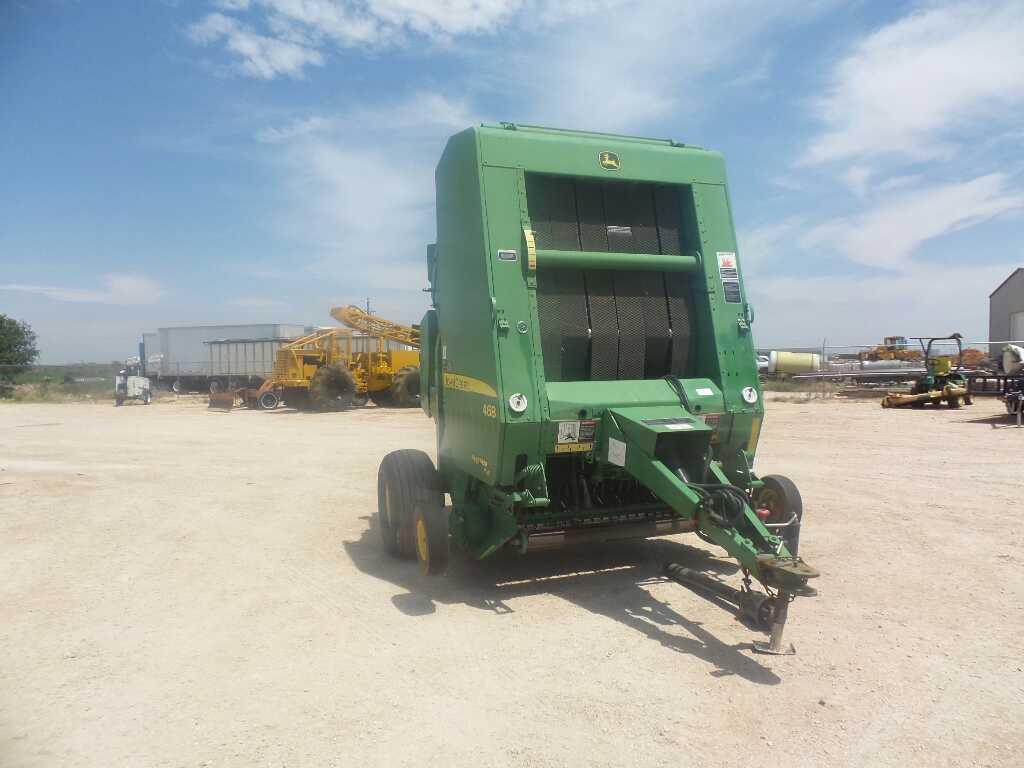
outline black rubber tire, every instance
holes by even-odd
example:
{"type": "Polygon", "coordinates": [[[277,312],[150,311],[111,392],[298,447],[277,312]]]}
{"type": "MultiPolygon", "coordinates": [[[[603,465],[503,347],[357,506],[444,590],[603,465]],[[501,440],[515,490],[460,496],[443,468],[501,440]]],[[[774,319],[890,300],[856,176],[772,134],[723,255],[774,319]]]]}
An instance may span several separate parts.
{"type": "Polygon", "coordinates": [[[119,395],[115,397],[115,407],[119,407],[123,405],[125,398],[119,395]]]}
{"type": "Polygon", "coordinates": [[[262,410],[272,410],[277,408],[280,402],[280,398],[277,393],[272,390],[268,390],[260,395],[257,401],[258,408],[262,410]]]}
{"type": "Polygon", "coordinates": [[[417,366],[408,366],[399,370],[395,375],[390,389],[396,406],[405,408],[418,407],[420,399],[420,372],[417,366]]]}
{"type": "Polygon", "coordinates": [[[385,549],[394,556],[412,556],[415,552],[415,514],[418,503],[441,506],[443,499],[440,489],[440,479],[431,459],[426,453],[413,449],[404,449],[387,454],[381,463],[378,473],[378,505],[377,524],[385,549]]]}
{"type": "Polygon", "coordinates": [[[356,392],[352,398],[352,407],[363,407],[367,405],[369,399],[367,393],[362,393],[356,392]]]}
{"type": "Polygon", "coordinates": [[[414,517],[416,552],[422,573],[429,576],[443,574],[447,569],[449,558],[449,532],[447,512],[441,504],[434,501],[422,500],[416,504],[414,517]]]}
{"type": "Polygon", "coordinates": [[[283,400],[286,406],[301,411],[308,411],[311,407],[308,390],[302,388],[297,387],[293,388],[286,388],[283,393],[283,400]]]}
{"type": "Polygon", "coordinates": [[[959,396],[952,395],[947,397],[946,401],[949,408],[954,409],[958,409],[962,407],[961,397],[959,396]]]}
{"type": "Polygon", "coordinates": [[[210,379],[208,387],[210,394],[217,394],[224,390],[225,387],[223,382],[217,379],[210,379]]]}
{"type": "Polygon", "coordinates": [[[322,367],[317,370],[310,381],[309,388],[309,395],[311,403],[314,409],[321,412],[329,412],[340,411],[350,407],[356,387],[355,379],[346,364],[336,363],[329,366],[322,367]]]}
{"type": "Polygon", "coordinates": [[[384,389],[386,390],[381,390],[369,392],[368,395],[369,399],[378,407],[394,407],[394,398],[390,389],[384,389]]]}
{"type": "Polygon", "coordinates": [[[768,475],[763,478],[764,488],[758,495],[757,503],[764,497],[770,494],[773,500],[771,507],[773,514],[766,522],[773,523],[786,522],[795,512],[796,516],[796,523],[780,529],[769,529],[775,534],[781,536],[791,555],[798,556],[799,540],[803,509],[802,498],[796,485],[787,477],[780,475],[768,475]]]}

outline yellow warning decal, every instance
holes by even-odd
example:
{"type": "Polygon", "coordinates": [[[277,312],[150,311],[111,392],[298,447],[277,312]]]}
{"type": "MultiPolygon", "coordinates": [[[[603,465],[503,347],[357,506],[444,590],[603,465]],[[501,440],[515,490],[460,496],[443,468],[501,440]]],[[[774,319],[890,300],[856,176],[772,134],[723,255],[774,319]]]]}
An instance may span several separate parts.
{"type": "Polygon", "coordinates": [[[749,452],[753,452],[756,448],[759,436],[759,432],[761,427],[762,421],[762,417],[755,417],[752,422],[751,431],[746,450],[749,452]]]}
{"type": "Polygon", "coordinates": [[[488,383],[478,379],[455,373],[444,373],[444,386],[449,389],[477,394],[490,397],[498,397],[495,389],[488,383]]]}
{"type": "Polygon", "coordinates": [[[559,454],[581,452],[588,452],[593,450],[593,442],[587,443],[579,443],[557,444],[555,446],[555,453],[559,454]]]}
{"type": "Polygon", "coordinates": [[[535,238],[533,230],[523,229],[526,244],[528,269],[532,271],[537,269],[537,258],[535,238]]]}

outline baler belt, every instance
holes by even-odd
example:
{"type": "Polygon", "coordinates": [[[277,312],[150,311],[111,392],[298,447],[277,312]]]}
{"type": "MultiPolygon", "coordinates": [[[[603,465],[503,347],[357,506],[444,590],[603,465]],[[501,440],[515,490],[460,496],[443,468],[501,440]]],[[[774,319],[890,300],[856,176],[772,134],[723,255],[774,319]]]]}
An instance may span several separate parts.
{"type": "Polygon", "coordinates": [[[688,281],[686,276],[676,273],[665,273],[663,276],[665,281],[669,318],[672,334],[670,361],[670,375],[681,378],[687,376],[691,344],[691,324],[688,298],[688,281]]]}
{"type": "Polygon", "coordinates": [[[590,341],[588,337],[588,316],[583,273],[566,270],[539,270],[537,292],[538,313],[541,319],[541,341],[545,378],[554,381],[585,380],[587,376],[590,341]]]}
{"type": "MultiPolygon", "coordinates": [[[[606,271],[592,271],[585,274],[585,281],[592,337],[589,375],[583,378],[593,380],[613,380],[617,377],[620,340],[615,301],[615,289],[612,277],[613,273],[606,271]]],[[[541,327],[545,324],[545,317],[541,314],[541,327]]]]}
{"type": "Polygon", "coordinates": [[[540,247],[571,251],[580,250],[580,241],[573,179],[564,177],[548,177],[529,174],[526,177],[527,197],[530,203],[545,214],[536,218],[532,223],[535,238],[540,247]]]}
{"type": "Polygon", "coordinates": [[[619,335],[619,349],[617,379],[644,379],[644,364],[646,339],[644,317],[644,306],[640,276],[635,272],[614,272],[613,276],[619,335]]]}
{"type": "Polygon", "coordinates": [[[667,306],[664,274],[654,272],[640,272],[639,276],[643,289],[643,315],[645,322],[645,343],[644,378],[659,378],[668,372],[669,357],[672,338],[667,306]]]}
{"type": "Polygon", "coordinates": [[[681,220],[684,198],[681,186],[640,182],[597,180],[526,173],[526,192],[530,222],[539,250],[551,250],[678,255],[682,254],[681,235],[681,220]]]}
{"type": "MultiPolygon", "coordinates": [[[[549,381],[656,379],[668,374],[685,377],[690,354],[691,333],[688,301],[689,283],[686,274],[645,271],[629,271],[545,269],[542,262],[536,278],[545,375],[549,381]]],[[[526,173],[526,187],[528,210],[537,248],[553,250],[680,255],[684,186],[581,178],[526,173]]]]}
{"type": "Polygon", "coordinates": [[[538,309],[545,374],[548,381],[569,381],[661,378],[668,373],[676,376],[686,377],[691,335],[689,316],[687,276],[675,273],[594,270],[583,272],[545,268],[538,269],[538,309]]]}
{"type": "MultiPolygon", "coordinates": [[[[576,204],[578,216],[581,247],[582,251],[609,251],[609,246],[602,191],[600,182],[579,180],[575,184],[576,204]]],[[[544,219],[545,213],[543,208],[535,209],[531,200],[530,209],[531,221],[536,215],[544,219]]]]}

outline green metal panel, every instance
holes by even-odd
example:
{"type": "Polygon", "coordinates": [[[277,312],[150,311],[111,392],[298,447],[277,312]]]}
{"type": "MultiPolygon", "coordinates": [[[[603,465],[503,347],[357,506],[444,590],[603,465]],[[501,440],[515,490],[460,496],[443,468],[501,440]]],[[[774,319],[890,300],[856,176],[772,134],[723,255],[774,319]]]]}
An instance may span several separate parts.
{"type": "Polygon", "coordinates": [[[692,147],[686,147],[667,140],[654,140],[516,126],[511,128],[496,126],[484,126],[479,129],[482,151],[482,162],[487,165],[542,170],[549,173],[606,178],[610,173],[621,179],[676,183],[685,180],[716,184],[725,184],[724,162],[718,153],[692,147]],[[599,157],[602,152],[614,152],[619,159],[619,168],[611,171],[601,165],[599,157]]]}
{"type": "Polygon", "coordinates": [[[498,381],[492,322],[494,309],[488,261],[483,257],[486,228],[476,131],[470,129],[450,138],[436,172],[438,232],[433,290],[435,296],[440,354],[434,362],[441,370],[426,372],[440,382],[438,453],[441,471],[457,493],[461,488],[460,476],[467,476],[488,483],[493,482],[499,447],[497,419],[482,419],[484,404],[496,405],[498,381]]]}

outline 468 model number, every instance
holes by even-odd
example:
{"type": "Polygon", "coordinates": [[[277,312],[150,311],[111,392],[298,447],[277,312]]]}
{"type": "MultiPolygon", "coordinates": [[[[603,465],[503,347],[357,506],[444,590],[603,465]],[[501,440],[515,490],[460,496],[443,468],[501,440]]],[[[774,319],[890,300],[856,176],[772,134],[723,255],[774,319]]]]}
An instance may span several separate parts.
{"type": "Polygon", "coordinates": [[[497,418],[497,412],[496,405],[488,403],[489,404],[484,404],[482,410],[484,415],[490,418],[497,418]]]}

